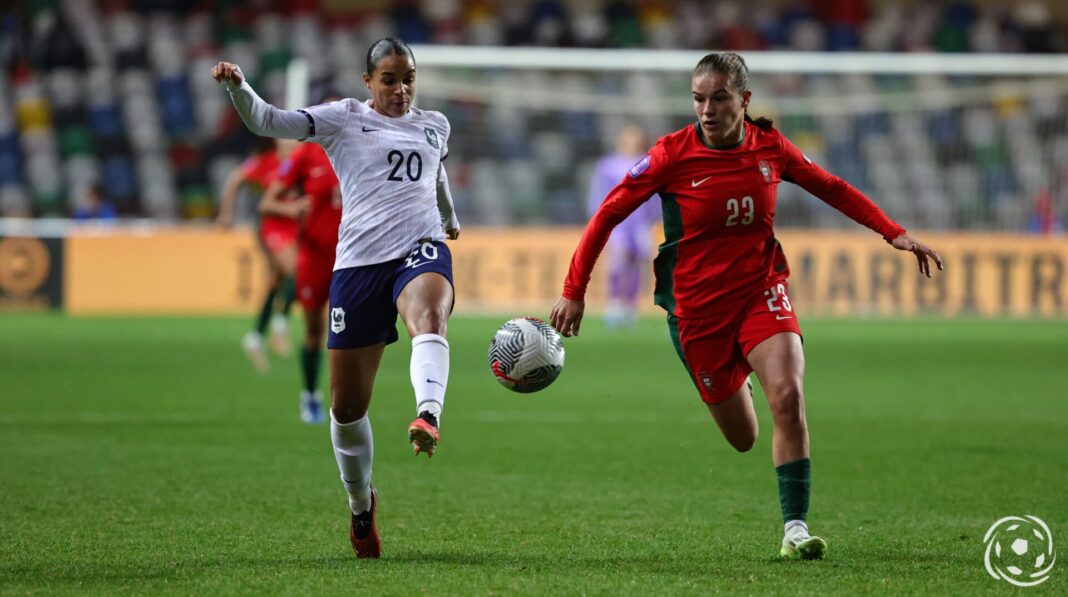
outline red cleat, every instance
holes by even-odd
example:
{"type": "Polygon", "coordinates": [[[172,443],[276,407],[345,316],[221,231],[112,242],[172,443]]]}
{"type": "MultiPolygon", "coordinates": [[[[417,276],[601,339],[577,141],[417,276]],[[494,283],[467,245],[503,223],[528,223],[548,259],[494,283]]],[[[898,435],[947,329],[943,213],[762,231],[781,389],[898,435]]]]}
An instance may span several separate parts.
{"type": "Polygon", "coordinates": [[[377,491],[371,486],[371,506],[368,511],[358,514],[351,514],[350,533],[350,540],[355,554],[358,559],[365,559],[370,558],[377,559],[381,557],[381,542],[376,523],[377,491]]]}
{"type": "Polygon", "coordinates": [[[428,458],[432,456],[436,449],[439,439],[439,434],[436,417],[431,413],[424,411],[419,417],[412,422],[408,430],[409,440],[413,446],[414,452],[417,455],[423,451],[427,454],[428,458]]]}

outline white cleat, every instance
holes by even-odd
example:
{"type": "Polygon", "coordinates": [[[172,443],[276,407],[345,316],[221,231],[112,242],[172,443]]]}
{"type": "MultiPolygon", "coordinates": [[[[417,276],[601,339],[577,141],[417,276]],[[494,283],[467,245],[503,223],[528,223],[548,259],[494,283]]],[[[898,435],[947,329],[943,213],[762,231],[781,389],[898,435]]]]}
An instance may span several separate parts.
{"type": "Polygon", "coordinates": [[[819,560],[823,558],[827,548],[826,542],[821,538],[815,536],[811,536],[805,531],[798,531],[786,535],[783,540],[779,556],[785,559],[802,560],[819,560]]]}
{"type": "Polygon", "coordinates": [[[300,413],[301,419],[305,424],[316,425],[321,424],[325,422],[325,413],[323,409],[323,399],[320,390],[310,394],[307,390],[302,390],[300,400],[300,413]]]}
{"type": "Polygon", "coordinates": [[[269,363],[262,335],[254,331],[246,333],[242,341],[242,348],[254,368],[260,373],[267,373],[269,369],[269,363]]]}

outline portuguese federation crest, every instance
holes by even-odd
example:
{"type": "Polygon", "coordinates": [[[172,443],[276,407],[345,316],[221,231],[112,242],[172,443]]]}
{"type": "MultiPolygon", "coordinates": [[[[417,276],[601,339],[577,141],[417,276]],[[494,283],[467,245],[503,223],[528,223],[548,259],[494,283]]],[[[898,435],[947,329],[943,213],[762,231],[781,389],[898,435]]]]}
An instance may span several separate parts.
{"type": "Polygon", "coordinates": [[[769,163],[765,160],[761,160],[758,164],[759,169],[766,183],[770,183],[772,171],[769,163]]]}

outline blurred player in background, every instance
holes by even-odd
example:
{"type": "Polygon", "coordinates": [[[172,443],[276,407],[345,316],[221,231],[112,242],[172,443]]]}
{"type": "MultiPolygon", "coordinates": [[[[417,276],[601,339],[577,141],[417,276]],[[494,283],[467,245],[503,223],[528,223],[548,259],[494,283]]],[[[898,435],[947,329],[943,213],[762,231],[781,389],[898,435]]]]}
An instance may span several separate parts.
{"type": "Polygon", "coordinates": [[[823,539],[809,535],[807,523],[810,493],[809,437],[802,393],[804,365],[800,328],[787,293],[788,264],[772,229],[778,185],[784,180],[793,182],[880,235],[895,248],[915,253],[921,273],[931,277],[930,258],[942,269],[941,258],[926,245],[913,239],[860,191],[810,161],[766,119],[753,120],[745,113],[752,94],[748,87],[748,70],[740,55],[725,52],[706,55],[696,66],[692,80],[692,99],[698,122],[661,138],[610,193],[588,225],[572,260],[562,296],[551,311],[551,323],[565,336],[578,335],[584,308],[584,295],[594,265],[613,228],[656,192],[662,198],[666,239],[654,263],[657,276],[655,301],[667,311],[669,328],[674,345],[700,395],[727,441],[741,453],[755,445],[758,428],[748,376],[754,370],[766,394],[774,422],[772,448],[785,531],[779,555],[792,559],[821,559],[827,547],[823,539]]]}
{"type": "MultiPolygon", "coordinates": [[[[660,216],[659,204],[655,200],[644,203],[613,230],[606,246],[606,258],[608,262],[608,299],[604,320],[607,328],[631,327],[635,322],[638,310],[638,299],[645,265],[651,256],[653,242],[650,229],[660,216]]],[[[588,215],[592,217],[612,188],[622,180],[631,165],[640,157],[647,147],[647,140],[641,128],[631,123],[621,128],[617,137],[615,151],[599,159],[590,182],[587,199],[588,215]]]]}
{"type": "Polygon", "coordinates": [[[412,341],[410,369],[418,416],[407,429],[415,453],[433,454],[439,441],[439,425],[449,373],[449,346],[444,334],[454,300],[451,253],[444,240],[458,238],[459,231],[443,162],[447,155],[450,124],[443,114],[411,108],[416,79],[415,57],[405,42],[390,37],[375,42],[368,50],[363,78],[372,98],[365,103],[351,98],[295,111],[280,110],[264,102],[247,82],[236,64],[221,62],[212,69],[212,76],[225,85],[244,123],[256,134],[311,141],[323,146],[341,183],[343,215],[330,291],[331,438],[351,510],[350,539],[357,558],[380,558],[381,544],[375,521],[377,493],[370,483],[374,443],[368,413],[374,382],[386,344],[397,341],[396,316],[401,315],[412,341]]]}
{"type": "MultiPolygon", "coordinates": [[[[259,204],[256,213],[260,214],[257,235],[270,269],[269,285],[252,330],[243,337],[242,347],[253,365],[259,372],[265,372],[270,368],[263,339],[269,324],[271,332],[271,348],[280,356],[288,356],[290,351],[288,332],[288,315],[293,299],[293,274],[296,264],[298,222],[293,218],[265,212],[259,204]]],[[[253,154],[229,174],[222,190],[217,224],[227,228],[233,225],[235,205],[240,187],[247,184],[257,195],[263,194],[276,176],[280,161],[279,151],[289,147],[278,146],[273,138],[259,137],[253,154]]]]}
{"type": "Polygon", "coordinates": [[[313,143],[302,143],[295,148],[279,167],[278,175],[264,196],[260,211],[266,213],[299,220],[298,251],[296,263],[296,294],[304,312],[305,334],[301,354],[303,387],[300,397],[301,418],[305,423],[316,424],[324,422],[325,414],[322,408],[322,395],[318,388],[318,379],[325,331],[326,311],[338,237],[338,229],[342,218],[339,182],[323,147],[313,143]],[[294,190],[302,195],[294,202],[283,198],[294,190]]]}

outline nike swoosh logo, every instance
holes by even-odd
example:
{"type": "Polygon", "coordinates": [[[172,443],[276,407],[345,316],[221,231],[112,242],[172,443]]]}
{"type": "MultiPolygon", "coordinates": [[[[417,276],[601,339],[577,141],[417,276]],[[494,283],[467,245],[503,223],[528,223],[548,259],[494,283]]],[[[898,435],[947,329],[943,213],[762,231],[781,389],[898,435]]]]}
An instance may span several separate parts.
{"type": "Polygon", "coordinates": [[[362,129],[363,132],[376,132],[380,130],[381,129],[368,128],[370,127],[363,126],[362,129]]]}
{"type": "Polygon", "coordinates": [[[444,388],[445,386],[439,382],[434,380],[428,379],[425,381],[428,383],[436,384],[444,388]]]}
{"type": "Polygon", "coordinates": [[[414,269],[432,263],[429,261],[424,261],[410,266],[410,269],[414,269]]]}
{"type": "Polygon", "coordinates": [[[693,188],[695,188],[702,184],[704,182],[713,177],[709,176],[699,181],[692,181],[691,184],[693,188]]]}
{"type": "Polygon", "coordinates": [[[789,316],[785,316],[777,315],[776,318],[778,320],[782,320],[791,319],[794,317],[789,316]]]}

